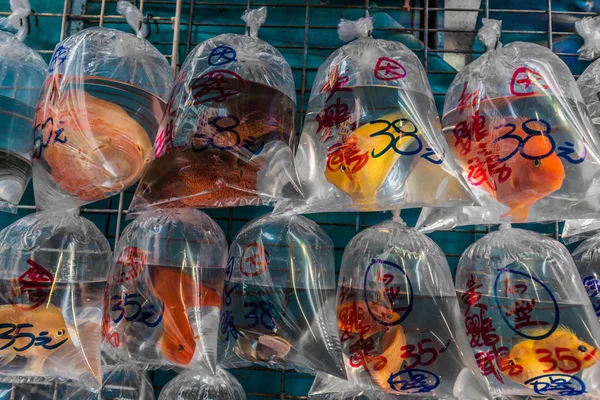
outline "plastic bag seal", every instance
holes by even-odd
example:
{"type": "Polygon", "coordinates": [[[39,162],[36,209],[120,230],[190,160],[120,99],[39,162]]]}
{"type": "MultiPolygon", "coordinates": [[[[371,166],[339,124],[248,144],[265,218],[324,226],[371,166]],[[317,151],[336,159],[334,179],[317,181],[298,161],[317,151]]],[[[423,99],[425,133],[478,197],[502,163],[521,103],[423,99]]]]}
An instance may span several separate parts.
{"type": "Polygon", "coordinates": [[[265,6],[264,6],[257,9],[251,10],[250,9],[246,10],[241,18],[246,23],[247,27],[248,35],[253,38],[257,38],[258,30],[266,20],[267,14],[267,10],[265,6]]]}
{"type": "Polygon", "coordinates": [[[29,30],[29,22],[27,17],[30,15],[31,11],[29,0],[10,0],[10,5],[12,13],[6,18],[0,19],[0,26],[7,28],[13,28],[17,30],[16,37],[21,41],[23,41],[27,35],[29,30]]]}
{"type": "Polygon", "coordinates": [[[502,46],[499,41],[499,37],[501,32],[502,21],[500,20],[484,18],[482,20],[483,25],[478,32],[477,38],[486,46],[486,51],[491,51],[502,46]]]}
{"type": "Polygon", "coordinates": [[[600,16],[595,17],[586,17],[575,23],[576,32],[584,39],[584,44],[578,51],[580,54],[578,59],[585,60],[593,60],[600,56],[600,16]]]}
{"type": "Polygon", "coordinates": [[[128,23],[135,32],[137,37],[141,39],[145,39],[147,34],[146,30],[146,26],[144,22],[144,17],[141,11],[135,6],[128,1],[120,0],[117,4],[117,12],[121,15],[125,17],[128,23]]]}
{"type": "Polygon", "coordinates": [[[345,42],[348,42],[358,38],[363,38],[370,37],[373,30],[373,20],[370,16],[367,10],[366,16],[357,20],[353,20],[341,19],[338,25],[338,31],[339,39],[345,42]]]}

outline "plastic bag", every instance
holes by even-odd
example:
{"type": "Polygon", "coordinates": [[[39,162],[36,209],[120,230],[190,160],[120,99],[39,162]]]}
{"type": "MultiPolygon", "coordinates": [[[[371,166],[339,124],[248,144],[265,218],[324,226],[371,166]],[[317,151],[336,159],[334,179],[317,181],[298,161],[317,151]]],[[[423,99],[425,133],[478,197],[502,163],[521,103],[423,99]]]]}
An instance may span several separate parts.
{"type": "Polygon", "coordinates": [[[55,207],[72,208],[109,197],[129,187],[139,179],[146,166],[153,158],[152,142],[166,107],[165,101],[173,85],[171,69],[165,57],[150,43],[131,34],[111,29],[97,27],[87,29],[67,38],[57,46],[49,66],[50,76],[46,82],[36,110],[33,160],[36,206],[46,209],[55,207]]]}
{"type": "Polygon", "coordinates": [[[322,399],[338,399],[340,395],[371,393],[413,395],[476,400],[492,398],[485,381],[472,357],[455,292],[450,271],[443,252],[433,241],[413,228],[409,228],[397,217],[391,221],[386,221],[361,232],[352,239],[345,249],[339,277],[337,297],[337,318],[348,381],[319,373],[311,389],[311,395],[322,395],[322,399]]]}
{"type": "Polygon", "coordinates": [[[195,209],[168,209],[145,212],[134,220],[124,231],[115,250],[115,261],[108,278],[107,292],[105,298],[103,333],[107,355],[121,363],[134,363],[146,365],[152,368],[167,368],[178,367],[201,368],[214,371],[217,353],[217,333],[221,308],[221,297],[228,246],[223,231],[209,216],[195,209]]]}
{"type": "Polygon", "coordinates": [[[246,395],[240,383],[229,373],[221,368],[217,368],[216,374],[212,375],[205,372],[191,371],[187,371],[180,374],[173,379],[164,387],[159,396],[159,400],[173,400],[171,399],[184,400],[209,399],[214,400],[246,400],[246,395]]]}
{"type": "Polygon", "coordinates": [[[245,13],[251,36],[223,34],[202,43],[195,48],[186,59],[179,74],[155,143],[156,160],[151,163],[139,185],[128,212],[137,212],[151,206],[170,207],[219,207],[266,204],[285,196],[297,195],[292,154],[295,141],[295,89],[291,68],[278,50],[256,37],[256,31],[266,16],[266,8],[262,8],[245,13]]]}
{"type": "MultiPolygon", "coordinates": [[[[550,49],[532,43],[514,42],[504,47],[485,53],[458,73],[447,92],[442,121],[445,137],[468,182],[482,206],[457,209],[425,209],[416,226],[425,231],[448,229],[462,225],[491,224],[503,222],[541,222],[569,218],[591,216],[600,212],[597,199],[600,194],[600,153],[598,140],[589,118],[582,97],[568,68],[550,49]]],[[[494,37],[488,32],[483,38],[491,49],[494,37]]],[[[486,20],[483,29],[492,24],[499,28],[495,20],[486,20]]]]}
{"type": "Polygon", "coordinates": [[[6,127],[0,138],[0,210],[16,212],[16,206],[19,202],[31,177],[32,165],[31,159],[33,143],[31,132],[35,110],[47,72],[47,65],[36,52],[21,42],[25,37],[27,30],[27,17],[30,11],[28,1],[23,1],[11,0],[11,8],[13,12],[9,17],[0,21],[0,25],[6,25],[19,28],[16,36],[9,33],[0,32],[0,125],[6,127]]]}
{"type": "Polygon", "coordinates": [[[502,226],[500,230],[488,234],[468,248],[460,259],[456,276],[456,289],[470,344],[477,363],[490,384],[493,395],[562,397],[580,396],[585,393],[587,398],[600,398],[600,375],[599,354],[600,326],[578,274],[573,260],[565,247],[557,241],[538,233],[502,226]]]}
{"type": "Polygon", "coordinates": [[[84,218],[65,211],[48,211],[29,215],[17,221],[0,232],[0,348],[0,381],[20,382],[30,377],[38,377],[37,382],[43,382],[55,378],[69,379],[96,388],[100,386],[102,380],[100,351],[103,296],[112,253],[108,241],[93,223],[84,218]]]}
{"type": "Polygon", "coordinates": [[[417,56],[402,43],[366,37],[373,28],[370,16],[356,21],[341,20],[339,27],[340,38],[348,39],[359,38],[335,51],[320,67],[312,88],[306,117],[295,160],[296,169],[304,197],[302,201],[289,200],[281,203],[277,211],[313,212],[358,210],[365,211],[430,205],[443,206],[473,204],[473,198],[453,161],[447,158],[448,148],[442,136],[438,114],[425,71],[417,56]]]}
{"type": "Polygon", "coordinates": [[[600,285],[598,281],[600,274],[600,268],[598,267],[600,259],[600,235],[596,235],[586,240],[578,246],[572,255],[580,275],[581,279],[589,297],[596,315],[600,320],[600,285]]]}
{"type": "Polygon", "coordinates": [[[105,371],[102,389],[98,392],[72,382],[60,383],[61,384],[48,383],[6,384],[0,384],[0,399],[5,400],[99,400],[155,400],[154,391],[145,371],[135,370],[128,367],[105,367],[105,371]]]}
{"type": "Polygon", "coordinates": [[[268,214],[246,224],[236,237],[230,248],[223,294],[223,309],[219,333],[219,363],[225,367],[243,367],[255,364],[278,369],[294,369],[304,372],[320,371],[345,378],[340,342],[335,323],[335,267],[332,241],[316,223],[301,216],[273,216],[268,214]]]}

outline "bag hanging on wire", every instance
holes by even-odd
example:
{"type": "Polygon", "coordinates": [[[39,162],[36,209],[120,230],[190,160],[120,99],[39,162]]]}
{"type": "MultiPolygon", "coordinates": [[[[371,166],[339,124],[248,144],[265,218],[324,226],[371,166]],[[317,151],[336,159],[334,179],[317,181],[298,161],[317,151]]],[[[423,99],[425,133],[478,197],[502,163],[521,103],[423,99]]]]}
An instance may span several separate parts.
{"type": "Polygon", "coordinates": [[[2,266],[0,276],[0,324],[3,328],[0,343],[0,382],[47,382],[57,378],[73,381],[97,390],[102,382],[102,373],[100,353],[102,338],[102,312],[103,300],[112,253],[109,243],[100,230],[89,220],[65,211],[47,211],[25,216],[0,232],[0,262],[2,266]]]}
{"type": "Polygon", "coordinates": [[[168,106],[154,145],[156,160],[152,162],[141,180],[129,210],[132,214],[151,207],[221,207],[268,204],[287,196],[297,196],[298,192],[293,165],[293,151],[295,140],[295,89],[291,68],[277,49],[257,37],[258,30],[266,18],[266,7],[247,11],[243,17],[248,27],[248,35],[223,34],[205,41],[196,47],[185,60],[170,96],[168,106]]]}
{"type": "Polygon", "coordinates": [[[133,363],[142,368],[202,368],[208,371],[214,371],[217,357],[217,334],[222,301],[221,297],[227,252],[227,244],[223,231],[209,216],[195,209],[165,209],[149,211],[140,215],[124,230],[115,250],[115,261],[109,275],[105,299],[103,333],[107,358],[119,363],[133,363]]]}
{"type": "Polygon", "coordinates": [[[485,19],[478,36],[489,50],[457,74],[447,93],[442,121],[445,137],[455,159],[481,206],[450,209],[424,209],[417,226],[420,230],[429,231],[465,225],[554,221],[595,215],[600,211],[597,200],[600,193],[600,145],[577,85],[566,64],[549,49],[532,43],[514,42],[502,47],[498,43],[501,21],[485,19]]]}
{"type": "Polygon", "coordinates": [[[47,65],[38,53],[23,43],[25,39],[29,28],[28,17],[31,11],[28,0],[10,0],[12,13],[6,18],[0,19],[0,27],[18,29],[15,35],[5,32],[0,32],[0,108],[0,123],[4,128],[3,133],[0,137],[0,210],[11,212],[16,212],[16,206],[21,199],[31,177],[33,139],[31,134],[36,105],[39,99],[42,87],[47,75],[47,65]]]}
{"type": "Polygon", "coordinates": [[[166,59],[158,50],[141,36],[145,29],[141,13],[137,10],[136,24],[132,18],[132,8],[120,2],[118,9],[127,16],[139,36],[117,30],[99,27],[85,29],[67,38],[57,45],[49,65],[50,74],[44,86],[41,98],[37,106],[35,118],[33,162],[34,188],[36,204],[39,208],[73,208],[110,197],[126,189],[139,179],[146,166],[154,157],[152,144],[166,105],[166,100],[173,84],[171,68],[166,59]]]}
{"type": "Polygon", "coordinates": [[[369,211],[395,209],[399,207],[450,206],[474,204],[474,199],[451,157],[442,135],[434,99],[425,70],[415,53],[399,42],[371,38],[372,19],[368,16],[357,21],[341,20],[338,30],[341,40],[354,40],[331,54],[320,67],[312,88],[306,117],[295,160],[296,170],[302,189],[303,200],[285,200],[279,206],[277,212],[369,211]]]}
{"type": "Polygon", "coordinates": [[[492,399],[485,380],[471,356],[463,321],[460,314],[450,271],[443,252],[433,241],[413,228],[408,228],[397,215],[393,220],[383,222],[361,232],[352,239],[344,251],[338,284],[337,299],[337,321],[343,350],[347,381],[319,372],[310,392],[310,398],[327,400],[366,397],[377,399],[387,396],[428,396],[445,399],[492,399]]]}
{"type": "Polygon", "coordinates": [[[541,234],[503,225],[500,230],[488,234],[467,248],[460,259],[456,275],[456,288],[460,306],[473,356],[496,396],[548,396],[564,398],[600,399],[600,371],[598,350],[600,345],[600,326],[576,267],[567,249],[557,241],[541,234]]]}
{"type": "Polygon", "coordinates": [[[332,241],[316,223],[301,216],[273,216],[268,214],[246,224],[235,238],[230,248],[223,294],[223,306],[219,334],[219,364],[225,367],[237,368],[258,365],[276,369],[291,369],[311,373],[319,371],[345,378],[340,342],[335,324],[335,272],[333,246],[332,241]]]}

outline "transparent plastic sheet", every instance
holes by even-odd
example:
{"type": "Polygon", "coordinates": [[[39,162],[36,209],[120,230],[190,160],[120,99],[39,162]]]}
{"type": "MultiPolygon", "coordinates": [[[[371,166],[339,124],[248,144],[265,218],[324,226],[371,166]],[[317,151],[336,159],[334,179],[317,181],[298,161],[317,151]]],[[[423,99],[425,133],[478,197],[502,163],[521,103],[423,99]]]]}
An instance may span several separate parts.
{"type": "Polygon", "coordinates": [[[578,51],[580,54],[579,59],[586,60],[593,60],[600,56],[600,17],[586,17],[574,23],[577,32],[584,40],[584,44],[578,51]]]}
{"type": "Polygon", "coordinates": [[[459,72],[447,92],[442,121],[445,137],[455,159],[462,168],[463,175],[473,190],[481,206],[452,209],[424,209],[416,226],[424,232],[464,225],[491,224],[503,222],[538,222],[591,217],[600,213],[597,199],[600,194],[600,166],[598,137],[592,125],[581,94],[568,67],[550,49],[531,43],[516,42],[486,53],[459,72]]]}
{"type": "Polygon", "coordinates": [[[147,165],[154,158],[152,144],[166,105],[165,101],[173,85],[171,69],[165,57],[150,43],[131,34],[107,28],[96,27],[83,30],[58,44],[49,65],[50,76],[45,82],[41,98],[37,106],[35,117],[33,163],[34,186],[36,205],[44,209],[55,208],[73,208],[117,194],[137,181],[147,165]]]}
{"type": "Polygon", "coordinates": [[[566,220],[561,235],[563,242],[568,245],[576,242],[590,238],[600,232],[600,220],[596,219],[583,219],[579,220],[566,220]]]}
{"type": "Polygon", "coordinates": [[[219,364],[225,367],[245,367],[257,364],[276,369],[292,369],[313,374],[318,371],[345,378],[340,341],[335,321],[335,267],[332,241],[316,223],[301,216],[273,216],[268,214],[245,225],[231,244],[227,266],[227,275],[223,292],[223,306],[219,334],[219,364]]]}
{"type": "Polygon", "coordinates": [[[361,393],[430,396],[437,398],[469,400],[492,399],[491,395],[483,377],[470,353],[470,349],[455,292],[449,267],[442,251],[433,241],[413,228],[409,228],[398,218],[364,230],[353,238],[345,249],[338,283],[337,302],[337,317],[348,381],[319,373],[310,391],[311,395],[321,395],[321,399],[340,399],[361,393]]]}
{"type": "Polygon", "coordinates": [[[277,212],[369,211],[394,209],[400,207],[445,206],[474,204],[474,199],[452,158],[443,138],[434,100],[424,69],[417,56],[402,43],[364,37],[369,31],[370,18],[364,18],[357,21],[341,21],[338,30],[344,38],[361,37],[334,52],[320,67],[313,85],[303,129],[295,159],[296,171],[302,188],[303,200],[286,200],[278,204],[277,212]]]}
{"type": "Polygon", "coordinates": [[[223,231],[209,216],[195,209],[166,209],[146,212],[137,217],[124,231],[115,250],[115,261],[108,277],[103,328],[104,346],[107,357],[115,359],[119,363],[132,363],[153,368],[201,368],[214,372],[217,355],[217,334],[222,301],[221,297],[228,247],[223,231]]]}
{"type": "MultiPolygon", "coordinates": [[[[220,207],[267,204],[283,197],[299,196],[293,164],[293,149],[295,141],[295,88],[291,68],[277,49],[256,37],[233,34],[222,34],[199,44],[187,57],[180,71],[155,143],[156,160],[151,163],[140,183],[128,212],[135,213],[152,206],[169,207],[220,207]]],[[[263,8],[245,13],[251,35],[256,33],[263,8]]]]}
{"type": "Polygon", "coordinates": [[[572,255],[579,272],[582,281],[595,312],[600,321],[600,286],[598,279],[600,276],[600,235],[596,235],[587,239],[576,248],[572,255]]]}
{"type": "Polygon", "coordinates": [[[48,211],[29,215],[17,221],[0,232],[0,340],[0,382],[28,382],[30,377],[37,383],[59,378],[77,381],[90,388],[99,388],[102,380],[100,352],[103,297],[112,253],[108,241],[93,223],[86,219],[65,211],[48,211]]]}
{"type": "Polygon", "coordinates": [[[0,384],[0,399],[5,400],[124,400],[155,400],[153,389],[145,371],[136,370],[126,367],[105,368],[103,386],[100,391],[91,391],[84,387],[78,386],[71,382],[57,384],[53,383],[37,383],[15,384],[11,385],[5,384],[0,384]]]}
{"type": "Polygon", "coordinates": [[[240,383],[228,372],[218,367],[215,375],[199,371],[187,371],[180,374],[170,381],[162,390],[158,400],[194,400],[199,399],[222,400],[246,400],[246,395],[240,383]]]}
{"type": "Polygon", "coordinates": [[[557,399],[573,398],[600,399],[600,369],[598,352],[600,336],[600,326],[573,260],[565,247],[557,241],[538,233],[502,226],[500,230],[488,234],[468,248],[460,259],[456,276],[456,288],[469,339],[476,361],[492,388],[492,393],[497,396],[544,396],[557,399]]]}
{"type": "MultiPolygon", "coordinates": [[[[32,154],[33,140],[31,133],[36,105],[41,93],[41,89],[47,75],[47,65],[36,52],[21,42],[18,38],[25,35],[26,30],[18,30],[21,35],[17,36],[4,32],[0,32],[0,125],[5,128],[0,136],[0,210],[12,212],[16,212],[16,206],[19,202],[31,177],[32,165],[31,158],[32,154]]],[[[10,26],[17,24],[23,19],[27,20],[26,9],[13,7],[13,13],[5,21],[10,26]]]]}

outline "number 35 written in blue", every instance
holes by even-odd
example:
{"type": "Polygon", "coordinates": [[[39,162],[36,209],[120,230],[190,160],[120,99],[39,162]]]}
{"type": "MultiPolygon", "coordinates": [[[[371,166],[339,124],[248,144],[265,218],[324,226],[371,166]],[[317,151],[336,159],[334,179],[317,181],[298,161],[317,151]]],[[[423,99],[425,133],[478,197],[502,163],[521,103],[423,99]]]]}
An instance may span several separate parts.
{"type": "Polygon", "coordinates": [[[113,323],[118,324],[124,317],[127,322],[139,322],[151,328],[158,326],[162,320],[164,309],[164,303],[159,311],[156,309],[154,304],[142,304],[138,301],[134,300],[141,296],[138,294],[125,294],[124,300],[119,294],[112,297],[113,302],[118,300],[118,302],[111,307],[111,312],[119,313],[116,318],[112,318],[113,323]],[[149,321],[154,318],[153,322],[149,321]],[[135,312],[131,312],[133,308],[135,312]]]}

